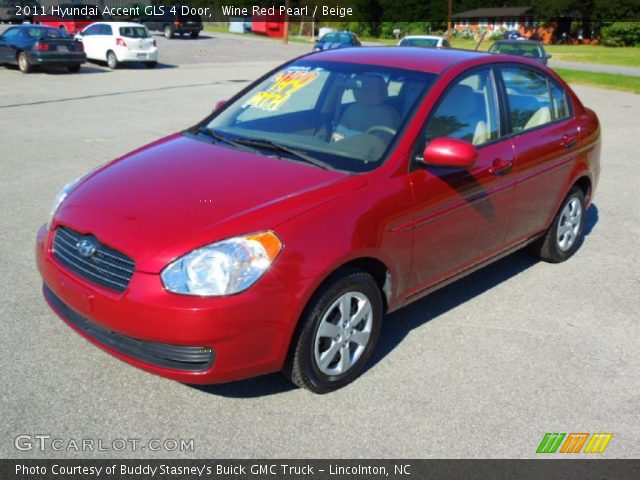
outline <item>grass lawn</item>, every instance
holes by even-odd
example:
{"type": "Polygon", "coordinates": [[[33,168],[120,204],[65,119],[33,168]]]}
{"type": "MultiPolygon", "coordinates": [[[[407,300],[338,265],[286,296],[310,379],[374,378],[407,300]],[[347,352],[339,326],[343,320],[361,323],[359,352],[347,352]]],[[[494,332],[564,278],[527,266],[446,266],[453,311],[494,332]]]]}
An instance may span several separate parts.
{"type": "Polygon", "coordinates": [[[554,69],[563,79],[569,83],[589,85],[605,88],[632,92],[637,94],[640,93],[640,77],[607,73],[591,72],[567,69],[554,69]]]}
{"type": "MultiPolygon", "coordinates": [[[[616,48],[597,45],[545,45],[544,47],[547,53],[551,54],[554,60],[587,63],[595,63],[635,67],[640,67],[640,47],[626,47],[616,48]]],[[[452,44],[455,48],[470,49],[475,49],[476,41],[472,40],[452,39],[452,44]]],[[[492,45],[493,41],[483,41],[478,50],[487,50],[492,45]]]]}
{"type": "Polygon", "coordinates": [[[640,67],[640,47],[606,47],[598,45],[550,45],[545,47],[548,53],[553,54],[553,59],[558,60],[576,62],[605,64],[635,67],[640,67]]]}

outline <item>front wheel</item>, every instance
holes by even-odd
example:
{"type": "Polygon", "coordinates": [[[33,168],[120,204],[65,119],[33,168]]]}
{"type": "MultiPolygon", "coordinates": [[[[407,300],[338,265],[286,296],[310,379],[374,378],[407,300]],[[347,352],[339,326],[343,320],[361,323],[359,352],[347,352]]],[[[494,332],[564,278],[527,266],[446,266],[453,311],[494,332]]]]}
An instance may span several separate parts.
{"type": "Polygon", "coordinates": [[[192,39],[197,39],[199,36],[199,32],[197,31],[193,31],[195,32],[191,32],[190,35],[192,39]]]}
{"type": "Polygon", "coordinates": [[[380,290],[374,280],[368,273],[358,270],[350,270],[333,278],[318,291],[311,301],[301,319],[301,324],[293,343],[291,354],[284,372],[294,384],[317,393],[327,393],[338,389],[352,382],[363,370],[372,354],[380,333],[383,315],[383,303],[380,290]]]}
{"type": "Polygon", "coordinates": [[[552,263],[559,263],[564,261],[571,257],[577,250],[582,239],[584,229],[585,217],[585,201],[584,194],[581,189],[577,187],[573,187],[565,199],[555,217],[544,238],[534,246],[535,253],[543,260],[552,263]]]}

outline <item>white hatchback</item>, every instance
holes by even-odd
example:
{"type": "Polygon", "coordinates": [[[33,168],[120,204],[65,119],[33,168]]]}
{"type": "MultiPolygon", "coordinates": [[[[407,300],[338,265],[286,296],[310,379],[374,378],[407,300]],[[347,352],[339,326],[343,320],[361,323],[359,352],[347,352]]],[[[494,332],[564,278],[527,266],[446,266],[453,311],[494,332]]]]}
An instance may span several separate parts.
{"type": "Polygon", "coordinates": [[[398,46],[408,46],[427,47],[446,48],[450,48],[451,46],[449,42],[446,38],[441,36],[427,35],[413,35],[405,37],[398,42],[398,46]]]}
{"type": "Polygon", "coordinates": [[[88,59],[102,61],[106,61],[109,67],[114,69],[124,62],[142,62],[149,68],[156,68],[158,60],[158,52],[155,41],[146,27],[138,23],[122,22],[97,22],[88,26],[76,35],[76,39],[82,42],[88,59]]]}

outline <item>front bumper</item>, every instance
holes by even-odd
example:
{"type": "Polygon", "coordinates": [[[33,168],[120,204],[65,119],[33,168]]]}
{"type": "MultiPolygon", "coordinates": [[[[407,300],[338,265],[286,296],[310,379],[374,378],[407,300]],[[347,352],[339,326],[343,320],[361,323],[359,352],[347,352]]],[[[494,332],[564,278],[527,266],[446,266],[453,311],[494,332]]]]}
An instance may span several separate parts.
{"type": "Polygon", "coordinates": [[[300,313],[296,307],[300,299],[295,288],[288,284],[266,286],[260,282],[247,291],[234,296],[213,298],[194,297],[172,294],[163,289],[159,275],[135,271],[126,291],[119,293],[103,288],[75,275],[60,264],[51,254],[51,233],[43,226],[38,233],[36,251],[37,263],[44,282],[44,294],[49,304],[64,321],[90,341],[114,356],[146,371],[186,383],[201,384],[218,383],[242,379],[280,370],[285,362],[290,340],[300,313]]]}

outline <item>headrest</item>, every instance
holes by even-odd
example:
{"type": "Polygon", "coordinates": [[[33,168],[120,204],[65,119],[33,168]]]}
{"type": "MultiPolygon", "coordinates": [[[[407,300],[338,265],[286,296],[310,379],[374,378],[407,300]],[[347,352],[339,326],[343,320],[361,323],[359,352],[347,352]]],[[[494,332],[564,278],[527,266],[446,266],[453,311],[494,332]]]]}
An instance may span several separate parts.
{"type": "Polygon", "coordinates": [[[366,105],[379,105],[384,103],[387,97],[387,88],[385,82],[381,77],[373,75],[359,75],[355,77],[359,86],[353,89],[354,95],[356,102],[366,105]]]}
{"type": "Polygon", "coordinates": [[[464,117],[470,116],[474,113],[476,106],[475,94],[470,86],[458,84],[453,87],[445,97],[445,105],[443,105],[443,110],[449,115],[464,117]]]}

